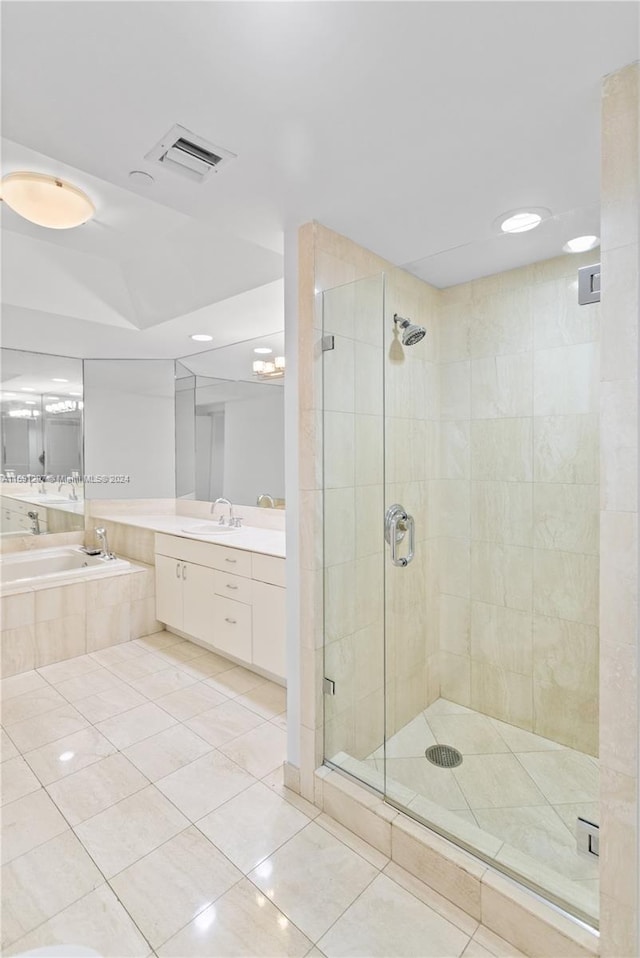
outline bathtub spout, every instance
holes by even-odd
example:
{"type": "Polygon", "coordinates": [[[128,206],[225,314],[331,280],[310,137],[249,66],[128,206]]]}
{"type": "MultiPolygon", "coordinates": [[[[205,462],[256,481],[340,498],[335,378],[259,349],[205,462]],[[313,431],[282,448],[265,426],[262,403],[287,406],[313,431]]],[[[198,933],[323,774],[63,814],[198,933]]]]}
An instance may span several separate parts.
{"type": "Polygon", "coordinates": [[[39,535],[41,534],[39,514],[35,511],[29,511],[27,514],[29,519],[31,519],[32,523],[32,528],[31,530],[34,535],[39,535]]]}
{"type": "Polygon", "coordinates": [[[97,538],[101,543],[102,547],[102,557],[111,560],[117,557],[109,551],[107,532],[105,528],[95,528],[95,534],[97,538]]]}

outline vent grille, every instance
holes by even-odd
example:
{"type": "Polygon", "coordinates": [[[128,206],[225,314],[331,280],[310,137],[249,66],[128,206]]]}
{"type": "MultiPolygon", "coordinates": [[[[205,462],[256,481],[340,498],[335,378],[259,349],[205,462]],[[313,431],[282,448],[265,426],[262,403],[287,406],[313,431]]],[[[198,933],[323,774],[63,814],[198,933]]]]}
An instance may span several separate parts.
{"type": "Polygon", "coordinates": [[[216,172],[229,161],[237,157],[234,153],[212,144],[181,126],[176,124],[144,158],[161,164],[167,169],[200,183],[204,182],[212,170],[216,172]]]}

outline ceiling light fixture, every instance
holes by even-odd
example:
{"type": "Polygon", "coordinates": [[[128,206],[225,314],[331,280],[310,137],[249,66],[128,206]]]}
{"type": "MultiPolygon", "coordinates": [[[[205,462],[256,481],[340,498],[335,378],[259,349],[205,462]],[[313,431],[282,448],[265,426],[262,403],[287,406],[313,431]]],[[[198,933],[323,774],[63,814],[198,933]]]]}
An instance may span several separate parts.
{"type": "Polygon", "coordinates": [[[500,229],[506,233],[520,233],[529,231],[539,226],[542,221],[542,217],[539,213],[532,211],[519,211],[507,215],[500,223],[500,229]]]}
{"type": "Polygon", "coordinates": [[[52,380],[53,382],[64,383],[68,383],[69,381],[68,379],[62,378],[53,378],[52,380]]]}
{"type": "Polygon", "coordinates": [[[189,337],[194,341],[199,342],[207,342],[212,340],[214,338],[210,335],[206,334],[193,334],[189,337]]]}
{"type": "Polygon", "coordinates": [[[258,347],[253,349],[254,353],[258,354],[267,355],[272,354],[273,350],[271,348],[265,347],[258,347]]]}
{"type": "Polygon", "coordinates": [[[35,392],[35,389],[31,387],[21,387],[21,391],[35,392]]]}
{"type": "Polygon", "coordinates": [[[79,226],[88,221],[95,213],[95,206],[89,197],[77,187],[57,177],[45,174],[32,172],[13,172],[2,178],[2,199],[16,213],[36,225],[54,229],[67,229],[79,226]]]}
{"type": "Polygon", "coordinates": [[[592,235],[583,235],[569,240],[564,244],[563,248],[564,252],[573,253],[585,252],[593,249],[599,245],[599,237],[592,235]]]}
{"type": "Polygon", "coordinates": [[[285,357],[275,357],[274,361],[267,361],[257,360],[253,362],[253,375],[259,379],[263,380],[267,380],[283,378],[285,373],[285,357]]]}

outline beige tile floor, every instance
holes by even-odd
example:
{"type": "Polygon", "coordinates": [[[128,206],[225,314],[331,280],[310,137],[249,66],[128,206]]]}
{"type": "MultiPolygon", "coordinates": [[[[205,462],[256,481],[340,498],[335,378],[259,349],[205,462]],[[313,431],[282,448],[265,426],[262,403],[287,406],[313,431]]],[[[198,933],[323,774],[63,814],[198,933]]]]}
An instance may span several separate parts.
{"type": "MultiPolygon", "coordinates": [[[[595,758],[440,698],[387,741],[387,794],[422,817],[448,827],[451,832],[564,899],[592,917],[597,917],[598,864],[576,852],[575,828],[578,814],[598,823],[599,769],[595,758]],[[425,748],[435,743],[452,745],[463,754],[463,764],[453,769],[437,768],[425,759],[425,748]]],[[[381,747],[365,761],[382,782],[384,755],[381,747]]]]}
{"type": "Polygon", "coordinates": [[[281,782],[286,730],[284,689],[167,632],[3,680],[2,781],[2,949],[7,956],[53,943],[91,946],[103,956],[357,956],[502,956],[519,955],[513,948],[288,789],[281,782]]]}

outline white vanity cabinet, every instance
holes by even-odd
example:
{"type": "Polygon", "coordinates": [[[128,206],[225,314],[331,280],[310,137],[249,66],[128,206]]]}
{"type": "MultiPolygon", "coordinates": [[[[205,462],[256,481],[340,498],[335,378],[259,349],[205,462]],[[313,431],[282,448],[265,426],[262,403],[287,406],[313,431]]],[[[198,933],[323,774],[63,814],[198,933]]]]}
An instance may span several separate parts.
{"type": "Polygon", "coordinates": [[[156,534],[156,618],[169,628],[188,636],[214,650],[230,656],[248,666],[283,680],[285,676],[285,618],[284,559],[170,535],[156,534]]]}

